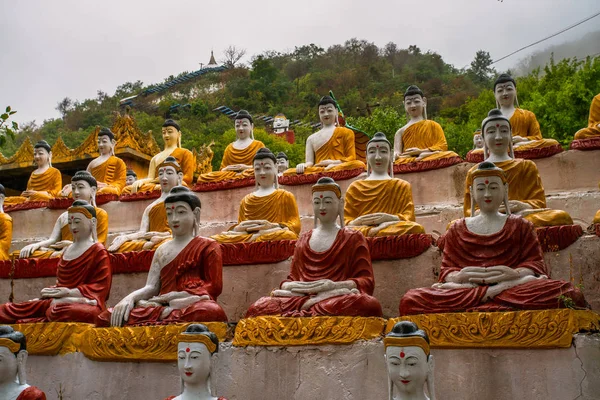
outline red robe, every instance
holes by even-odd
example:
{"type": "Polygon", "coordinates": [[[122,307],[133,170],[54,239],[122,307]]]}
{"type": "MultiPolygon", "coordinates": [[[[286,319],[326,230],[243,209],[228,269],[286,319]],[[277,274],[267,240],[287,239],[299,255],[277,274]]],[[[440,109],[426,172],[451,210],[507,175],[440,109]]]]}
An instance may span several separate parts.
{"type": "Polygon", "coordinates": [[[46,400],[46,397],[43,391],[42,391],[38,388],[34,386],[29,386],[29,387],[22,391],[16,399],[17,400],[46,400]]]}
{"type": "Polygon", "coordinates": [[[301,306],[308,300],[310,296],[294,297],[262,297],[251,306],[245,317],[252,317],[264,315],[278,315],[286,317],[345,316],[382,317],[382,310],[379,301],[372,296],[374,289],[374,279],[370,255],[366,240],[360,232],[344,228],[339,231],[330,249],[324,252],[314,252],[309,245],[312,231],[303,234],[297,242],[289,276],[283,283],[293,281],[309,282],[324,279],[329,279],[336,282],[348,280],[355,281],[359,294],[342,295],[324,300],[314,305],[307,310],[301,310],[301,306]]]}
{"type": "MultiPolygon", "coordinates": [[[[438,242],[438,246],[442,251],[442,262],[439,282],[445,282],[448,274],[469,266],[488,267],[498,265],[504,265],[513,269],[527,268],[533,271],[536,276],[545,275],[549,277],[549,273],[544,262],[542,249],[537,237],[533,224],[519,216],[510,215],[501,231],[495,234],[482,236],[471,232],[467,228],[464,218],[454,223],[447,232],[438,242]]],[[[581,292],[569,282],[547,279],[539,279],[505,290],[492,299],[482,304],[488,286],[482,285],[475,288],[455,289],[445,289],[423,288],[409,290],[402,298],[400,304],[400,315],[473,311],[498,311],[528,309],[549,309],[565,307],[558,297],[562,295],[572,298],[576,306],[586,307],[586,302],[581,292]]]]}
{"type": "Polygon", "coordinates": [[[101,243],[95,243],[80,256],[73,260],[66,260],[61,257],[57,267],[57,282],[56,287],[65,287],[71,289],[78,288],[84,298],[97,301],[97,306],[82,304],[60,304],[52,305],[52,299],[46,299],[17,303],[7,303],[0,306],[0,323],[6,324],[40,322],[77,322],[94,323],[96,316],[105,309],[111,286],[112,276],[108,252],[101,243]]]}
{"type": "MultiPolygon", "coordinates": [[[[139,307],[132,310],[126,325],[151,325],[184,322],[192,322],[227,321],[227,317],[223,309],[215,301],[222,291],[222,259],[220,245],[214,240],[196,236],[177,256],[160,271],[161,288],[160,295],[176,291],[184,291],[192,295],[202,296],[207,294],[211,299],[199,301],[183,309],[173,310],[165,319],[159,320],[164,307],[139,307]]],[[[97,321],[97,326],[110,326],[111,309],[100,314],[97,321]]]]}

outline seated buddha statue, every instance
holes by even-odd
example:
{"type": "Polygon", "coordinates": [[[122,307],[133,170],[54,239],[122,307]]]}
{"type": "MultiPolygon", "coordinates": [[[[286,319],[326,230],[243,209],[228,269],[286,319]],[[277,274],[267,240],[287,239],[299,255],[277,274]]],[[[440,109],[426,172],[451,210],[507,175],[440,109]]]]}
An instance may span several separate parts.
{"type": "Polygon", "coordinates": [[[396,323],[392,329],[384,338],[385,356],[387,367],[389,387],[389,400],[435,400],[434,379],[434,362],[433,357],[430,353],[429,337],[425,331],[419,329],[416,324],[410,321],[401,321],[396,323]],[[425,393],[424,387],[427,387],[428,397],[425,393]]]}
{"type": "Polygon", "coordinates": [[[419,162],[439,160],[459,156],[455,152],[449,151],[444,133],[442,128],[437,122],[427,119],[427,114],[426,110],[427,100],[422,91],[416,85],[410,85],[404,93],[404,107],[409,119],[408,123],[402,127],[396,132],[394,140],[394,152],[395,164],[405,164],[419,162]]]}
{"type": "Polygon", "coordinates": [[[589,114],[588,127],[581,129],[575,133],[574,139],[578,140],[594,138],[600,138],[600,93],[593,98],[590,108],[589,114]]]}
{"type": "Polygon", "coordinates": [[[4,213],[3,205],[6,197],[5,187],[0,183],[0,261],[10,260],[10,254],[9,252],[12,240],[12,218],[8,214],[4,213]]]}
{"type": "Polygon", "coordinates": [[[162,126],[162,135],[164,142],[164,150],[154,156],[151,160],[148,172],[147,178],[141,179],[134,182],[131,187],[127,186],[123,189],[123,194],[129,194],[139,192],[147,192],[156,190],[160,190],[160,186],[158,176],[158,168],[168,156],[174,157],[180,166],[183,173],[183,185],[191,186],[195,169],[193,152],[181,147],[181,138],[182,134],[179,124],[171,119],[167,119],[162,126]]]}
{"type": "Polygon", "coordinates": [[[306,142],[305,158],[305,162],[297,165],[296,168],[289,169],[283,173],[286,177],[298,174],[311,174],[323,172],[332,172],[345,170],[364,169],[365,167],[364,163],[356,158],[355,139],[354,131],[338,125],[338,115],[337,104],[333,98],[329,96],[323,96],[318,105],[319,116],[322,126],[320,130],[309,136],[306,142]]]}
{"type": "Polygon", "coordinates": [[[37,167],[31,174],[27,184],[27,189],[18,196],[13,196],[5,198],[5,205],[19,204],[28,201],[48,201],[56,197],[60,194],[62,187],[62,176],[59,170],[51,166],[52,153],[50,145],[45,140],[41,140],[34,145],[34,162],[37,167]]]}
{"type": "Polygon", "coordinates": [[[211,239],[197,236],[200,220],[201,203],[197,196],[186,187],[176,186],[164,200],[169,227],[172,231],[173,239],[164,243],[157,248],[153,257],[145,286],[129,294],[114,307],[98,316],[97,326],[111,326],[162,324],[185,322],[228,321],[225,313],[216,301],[222,290],[222,256],[219,244],[211,239]]]}
{"type": "Polygon", "coordinates": [[[209,183],[230,180],[234,180],[253,177],[252,164],[253,157],[259,149],[265,147],[262,142],[254,139],[253,131],[254,125],[252,116],[245,110],[240,110],[236,115],[234,121],[236,136],[236,140],[226,147],[220,167],[221,170],[202,174],[198,178],[197,183],[209,183]]]}
{"type": "Polygon", "coordinates": [[[4,325],[0,327],[0,360],[2,367],[0,370],[0,398],[4,400],[46,400],[45,393],[38,388],[27,384],[26,373],[26,363],[28,355],[25,336],[21,331],[16,331],[10,326],[4,325]]]}
{"type": "MultiPolygon", "coordinates": [[[[69,224],[68,211],[65,211],[57,220],[49,238],[43,241],[31,244],[22,248],[19,253],[19,258],[46,258],[57,257],[73,242],[73,236],[69,228],[69,224]]],[[[95,179],[88,171],[78,171],[73,177],[71,181],[72,193],[74,200],[82,200],[92,205],[95,209],[96,231],[95,233],[97,241],[103,244],[106,242],[108,231],[108,215],[105,210],[95,206],[95,196],[97,188],[97,184],[95,179]]]]}
{"type": "Polygon", "coordinates": [[[501,74],[494,83],[494,93],[496,100],[496,105],[505,117],[509,120],[512,127],[512,140],[515,151],[522,152],[529,150],[552,147],[557,149],[544,156],[550,156],[563,150],[555,139],[543,139],[541,133],[540,126],[533,112],[519,108],[518,104],[516,83],[514,79],[507,74],[501,74]]]}
{"type": "Polygon", "coordinates": [[[96,316],[105,309],[111,286],[112,276],[110,262],[108,253],[102,244],[96,240],[96,208],[82,200],[76,200],[68,210],[68,224],[74,241],[65,249],[58,263],[56,285],[41,289],[40,298],[20,303],[8,303],[0,305],[0,323],[10,324],[32,322],[77,322],[94,323],[96,316]]]}
{"type": "Polygon", "coordinates": [[[549,279],[549,273],[544,261],[542,249],[533,224],[527,220],[510,212],[509,197],[511,183],[502,169],[489,162],[483,162],[471,173],[470,190],[474,198],[473,213],[475,204],[479,207],[480,213],[472,217],[463,218],[454,222],[438,242],[438,246],[442,252],[442,262],[439,282],[430,287],[410,290],[400,300],[400,315],[414,314],[477,311],[500,311],[526,309],[549,309],[565,307],[563,298],[570,298],[576,307],[586,308],[587,304],[581,292],[569,282],[549,279]],[[499,209],[503,203],[507,213],[502,213],[499,209]]]}
{"type": "Polygon", "coordinates": [[[413,233],[424,233],[424,228],[415,222],[414,206],[412,198],[411,184],[401,179],[393,178],[393,169],[392,146],[383,133],[377,132],[367,145],[367,162],[368,170],[366,179],[354,181],[347,190],[345,198],[344,215],[346,226],[362,232],[364,236],[389,236],[413,233]]]}
{"type": "MultiPolygon", "coordinates": [[[[546,207],[546,200],[541,178],[535,163],[530,160],[514,159],[511,136],[511,122],[498,109],[494,109],[489,112],[488,116],[482,123],[482,132],[484,140],[484,153],[487,161],[491,162],[503,170],[509,185],[508,198],[511,213],[520,215],[531,222],[537,227],[563,225],[570,225],[574,222],[567,212],[559,210],[551,210],[546,207]]],[[[464,216],[471,216],[472,194],[470,189],[473,181],[473,174],[478,166],[474,166],[467,174],[465,189],[464,206],[464,216]]]]}
{"type": "Polygon", "coordinates": [[[126,175],[126,185],[133,185],[133,184],[137,179],[137,175],[134,170],[128,169],[127,168],[126,175]]]}
{"type": "Polygon", "coordinates": [[[477,163],[482,162],[484,157],[483,153],[483,149],[484,145],[483,138],[481,131],[481,129],[477,129],[473,135],[473,148],[467,154],[465,158],[468,162],[477,163]]]}
{"type": "Polygon", "coordinates": [[[288,168],[289,170],[289,161],[288,157],[285,152],[280,152],[276,155],[277,175],[279,176],[283,176],[283,174],[288,168]]]}
{"type": "Polygon", "coordinates": [[[211,393],[211,383],[210,379],[211,369],[211,356],[219,351],[219,341],[216,335],[212,332],[203,324],[192,324],[187,327],[185,331],[177,336],[177,365],[181,380],[182,393],[177,396],[170,396],[164,400],[185,400],[189,399],[200,400],[227,400],[223,397],[213,397],[211,393]]]}
{"type": "Polygon", "coordinates": [[[279,240],[297,240],[301,227],[297,203],[293,194],[283,189],[279,189],[277,177],[276,162],[274,154],[267,148],[260,148],[254,157],[253,166],[256,184],[254,192],[245,196],[240,203],[238,223],[225,232],[211,237],[221,243],[232,243],[279,240]]]}
{"type": "Polygon", "coordinates": [[[164,201],[173,187],[182,185],[183,173],[178,163],[174,157],[168,156],[158,167],[158,179],[160,183],[161,191],[161,196],[145,208],[142,218],[139,231],[128,234],[121,234],[114,239],[108,249],[111,252],[123,253],[127,252],[145,250],[153,250],[166,240],[171,239],[171,231],[168,224],[164,201]]]}
{"type": "Polygon", "coordinates": [[[313,209],[315,217],[315,228],[301,236],[296,245],[289,275],[281,284],[279,289],[273,290],[270,297],[262,297],[251,306],[247,312],[246,317],[254,317],[264,315],[275,315],[287,317],[340,316],[382,317],[382,310],[379,301],[372,296],[374,289],[374,279],[369,250],[366,240],[361,233],[344,227],[343,211],[344,207],[340,186],[330,177],[321,177],[312,188],[313,209]],[[340,226],[336,221],[339,216],[340,226]]]}

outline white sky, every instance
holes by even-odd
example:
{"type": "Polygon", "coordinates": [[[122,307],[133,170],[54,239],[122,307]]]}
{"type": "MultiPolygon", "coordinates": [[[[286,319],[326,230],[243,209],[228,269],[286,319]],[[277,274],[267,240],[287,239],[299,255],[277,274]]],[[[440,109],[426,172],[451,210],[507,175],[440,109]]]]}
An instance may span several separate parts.
{"type": "MultiPolygon", "coordinates": [[[[380,47],[393,40],[402,49],[414,43],[423,50],[437,51],[448,62],[460,68],[469,64],[477,50],[484,49],[496,59],[600,11],[599,0],[394,0],[359,0],[245,1],[158,1],[150,0],[54,1],[34,0],[26,1],[0,0],[2,19],[0,26],[1,49],[0,58],[0,109],[9,104],[19,112],[13,116],[19,122],[57,117],[56,104],[64,97],[81,100],[95,97],[98,89],[113,94],[117,86],[128,81],[142,80],[145,84],[161,82],[167,76],[198,69],[200,62],[207,64],[212,48],[218,61],[225,47],[232,45],[247,49],[247,57],[269,50],[287,51],[301,45],[314,43],[325,48],[354,37],[374,42],[380,47]]],[[[567,32],[499,63],[497,69],[510,68],[529,52],[578,38],[600,27],[600,16],[567,32]]]]}

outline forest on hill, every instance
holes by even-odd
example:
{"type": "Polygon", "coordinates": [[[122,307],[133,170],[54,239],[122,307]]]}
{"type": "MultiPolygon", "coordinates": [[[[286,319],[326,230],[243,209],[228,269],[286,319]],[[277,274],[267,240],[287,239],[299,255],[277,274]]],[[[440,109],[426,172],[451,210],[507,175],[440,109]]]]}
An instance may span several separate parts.
{"type": "MultiPolygon", "coordinates": [[[[227,70],[217,73],[211,73],[175,86],[173,90],[156,98],[151,107],[134,107],[132,113],[141,131],[152,131],[158,143],[162,145],[161,126],[166,116],[177,119],[182,127],[184,147],[190,148],[214,141],[213,169],[218,169],[225,146],[235,138],[232,120],[213,109],[224,105],[236,110],[245,109],[254,115],[275,115],[283,112],[288,119],[318,123],[317,106],[320,97],[332,90],[346,116],[347,122],[371,135],[382,130],[392,141],[394,132],[406,122],[402,101],[405,89],[411,84],[417,84],[427,96],[427,117],[440,123],[444,129],[450,148],[463,156],[472,146],[472,134],[495,103],[492,88],[493,79],[501,72],[493,69],[491,56],[484,50],[477,51],[469,68],[458,69],[447,63],[435,52],[424,52],[415,45],[403,50],[391,42],[381,48],[365,40],[351,39],[342,44],[324,48],[312,44],[297,47],[290,52],[269,51],[253,56],[249,65],[239,64],[235,52],[226,62],[227,70]]],[[[533,111],[540,122],[544,137],[556,139],[566,147],[576,131],[586,126],[590,103],[593,97],[600,92],[600,55],[583,59],[571,58],[549,63],[517,78],[518,100],[521,107],[533,111]]],[[[44,121],[40,126],[33,123],[21,124],[14,138],[8,137],[0,147],[0,151],[6,156],[12,155],[28,135],[33,140],[46,139],[51,145],[60,135],[68,146],[77,147],[96,126],[112,126],[121,99],[135,95],[153,86],[138,81],[124,83],[111,95],[98,90],[96,97],[83,100],[64,99],[56,105],[63,117],[44,121]]],[[[290,144],[270,134],[261,121],[256,121],[255,136],[274,151],[286,151],[293,165],[304,160],[304,141],[313,130],[309,127],[294,127],[296,143],[290,144]]],[[[188,72],[166,78],[164,84],[188,72]]]]}

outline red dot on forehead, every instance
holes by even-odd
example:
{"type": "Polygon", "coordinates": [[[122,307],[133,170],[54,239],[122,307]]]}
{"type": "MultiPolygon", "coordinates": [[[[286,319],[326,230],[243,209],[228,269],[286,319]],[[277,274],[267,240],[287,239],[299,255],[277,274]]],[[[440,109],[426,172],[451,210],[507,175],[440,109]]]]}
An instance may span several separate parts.
{"type": "Polygon", "coordinates": [[[379,148],[379,145],[377,143],[376,148],[379,148]]]}
{"type": "Polygon", "coordinates": [[[174,209],[175,208],[173,204],[171,207],[171,209],[174,209]]]}
{"type": "Polygon", "coordinates": [[[497,127],[501,126],[497,123],[496,126],[497,127]]]}
{"type": "Polygon", "coordinates": [[[488,184],[489,182],[489,180],[485,180],[485,184],[488,184]]]}
{"type": "Polygon", "coordinates": [[[402,350],[400,353],[400,357],[403,358],[405,357],[405,354],[402,350]]]}
{"type": "Polygon", "coordinates": [[[187,347],[185,351],[189,353],[191,351],[189,347],[188,348],[187,347]]]}
{"type": "Polygon", "coordinates": [[[323,195],[322,194],[318,197],[323,198],[323,195]]]}

